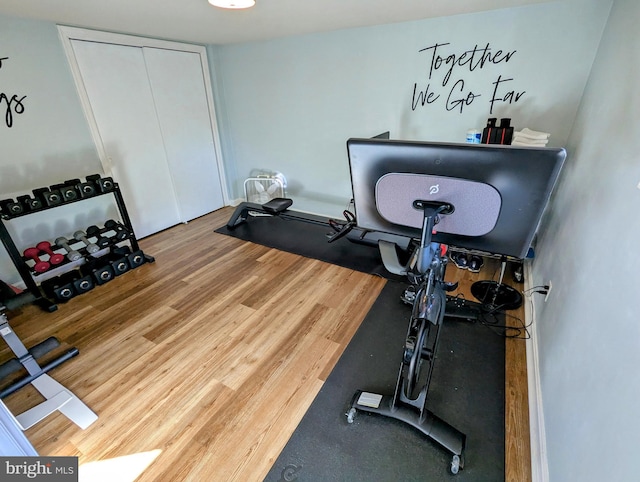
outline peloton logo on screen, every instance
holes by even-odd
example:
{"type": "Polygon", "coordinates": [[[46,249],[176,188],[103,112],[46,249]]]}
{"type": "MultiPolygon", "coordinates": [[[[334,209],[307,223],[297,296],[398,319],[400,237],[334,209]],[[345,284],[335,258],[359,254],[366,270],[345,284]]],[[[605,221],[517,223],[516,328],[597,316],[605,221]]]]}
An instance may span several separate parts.
{"type": "Polygon", "coordinates": [[[431,186],[429,191],[431,195],[436,194],[439,192],[439,185],[437,184],[431,186]]]}

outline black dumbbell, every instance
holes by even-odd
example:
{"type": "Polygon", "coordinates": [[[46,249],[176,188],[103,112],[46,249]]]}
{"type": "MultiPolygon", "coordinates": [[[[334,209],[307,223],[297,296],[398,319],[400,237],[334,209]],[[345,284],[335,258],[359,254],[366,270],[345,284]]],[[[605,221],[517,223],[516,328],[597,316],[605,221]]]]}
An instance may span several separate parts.
{"type": "Polygon", "coordinates": [[[43,206],[41,199],[29,196],[30,195],[23,195],[17,197],[17,201],[22,205],[25,211],[35,211],[41,209],[43,206]]]}
{"type": "Polygon", "coordinates": [[[72,298],[77,294],[72,281],[62,274],[61,276],[51,278],[42,282],[41,287],[45,294],[61,302],[67,301],[72,298]]]}
{"type": "Polygon", "coordinates": [[[62,203],[63,201],[61,193],[57,190],[51,190],[48,188],[41,188],[33,190],[34,196],[42,201],[45,206],[50,207],[58,205],[62,203]]]}
{"type": "Polygon", "coordinates": [[[15,216],[23,213],[23,207],[21,203],[17,202],[13,199],[6,199],[1,201],[0,202],[0,211],[5,214],[9,216],[15,216]]]}
{"type": "Polygon", "coordinates": [[[82,274],[91,276],[95,281],[98,286],[108,282],[114,278],[114,273],[111,265],[100,259],[93,259],[88,261],[85,265],[81,266],[80,270],[82,274]]]}
{"type": "Polygon", "coordinates": [[[90,274],[84,275],[78,270],[74,270],[67,273],[63,276],[71,282],[77,294],[82,294],[94,288],[95,284],[94,280],[90,274]]]}
{"type": "Polygon", "coordinates": [[[128,238],[130,234],[128,229],[122,225],[123,224],[112,219],[105,221],[105,228],[111,231],[115,231],[114,237],[120,241],[128,238]]]}
{"type": "Polygon", "coordinates": [[[142,250],[137,250],[132,253],[128,255],[127,256],[127,260],[131,269],[133,269],[145,263],[146,259],[144,254],[142,250]]]}
{"type": "Polygon", "coordinates": [[[115,275],[118,276],[128,271],[130,267],[127,256],[131,254],[131,249],[127,246],[120,247],[114,247],[110,253],[104,257],[107,259],[113,269],[115,275]]]}
{"type": "Polygon", "coordinates": [[[86,245],[87,252],[91,254],[96,252],[100,250],[100,249],[96,244],[89,242],[84,232],[79,230],[80,231],[76,231],[73,235],[74,239],[75,239],[82,242],[86,245]]]}
{"type": "Polygon", "coordinates": [[[111,177],[101,177],[98,173],[93,175],[86,176],[87,182],[93,182],[99,192],[103,193],[113,191],[115,187],[115,183],[111,177]]]}
{"type": "Polygon", "coordinates": [[[64,237],[60,237],[55,240],[55,244],[59,246],[64,249],[67,253],[67,258],[71,261],[75,261],[83,257],[80,252],[76,250],[71,249],[69,244],[69,240],[64,237]]]}
{"type": "Polygon", "coordinates": [[[119,257],[116,255],[112,256],[109,256],[110,263],[115,275],[118,276],[128,271],[130,267],[126,257],[122,256],[119,257]]]}
{"type": "Polygon", "coordinates": [[[94,196],[97,194],[96,189],[94,183],[90,182],[81,182],[76,185],[80,198],[86,198],[94,196]]]}
{"type": "Polygon", "coordinates": [[[72,201],[78,199],[78,193],[74,186],[72,186],[65,184],[58,184],[50,186],[51,191],[59,191],[62,197],[62,202],[67,202],[72,201]]]}
{"type": "Polygon", "coordinates": [[[111,244],[110,240],[106,237],[102,236],[101,230],[98,226],[92,225],[87,228],[86,233],[87,237],[90,238],[96,237],[96,244],[101,248],[105,248],[111,244]]]}

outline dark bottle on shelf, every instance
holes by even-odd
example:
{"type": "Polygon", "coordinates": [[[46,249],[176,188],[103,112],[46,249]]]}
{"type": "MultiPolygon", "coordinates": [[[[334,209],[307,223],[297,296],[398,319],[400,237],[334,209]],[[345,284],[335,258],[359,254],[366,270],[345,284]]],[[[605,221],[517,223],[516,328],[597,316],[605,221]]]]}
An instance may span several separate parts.
{"type": "Polygon", "coordinates": [[[498,143],[505,145],[511,145],[514,129],[510,124],[512,120],[509,118],[500,118],[499,134],[500,138],[498,143]]]}
{"type": "Polygon", "coordinates": [[[496,126],[497,118],[489,118],[487,122],[487,126],[483,130],[481,141],[482,144],[490,144],[495,143],[495,135],[497,128],[496,126]]]}

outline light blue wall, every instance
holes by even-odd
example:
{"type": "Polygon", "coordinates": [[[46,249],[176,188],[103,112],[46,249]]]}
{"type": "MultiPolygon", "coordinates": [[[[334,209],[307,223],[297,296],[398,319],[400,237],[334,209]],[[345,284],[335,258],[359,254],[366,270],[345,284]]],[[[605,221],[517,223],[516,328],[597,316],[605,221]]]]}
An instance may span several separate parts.
{"type": "MultiPolygon", "coordinates": [[[[102,168],[84,116],[55,24],[49,22],[33,21],[0,15],[0,58],[5,58],[0,69],[0,91],[9,99],[22,99],[22,107],[11,102],[12,127],[8,127],[6,120],[8,108],[6,99],[0,102],[0,199],[13,198],[17,195],[30,193],[33,189],[100,172],[102,168]]],[[[54,227],[58,222],[70,224],[69,216],[85,216],[78,204],[64,208],[59,221],[42,216],[37,219],[26,217],[8,223],[10,231],[30,243],[46,239],[51,240],[65,232],[54,233],[54,227]]],[[[0,279],[12,283],[18,281],[19,277],[4,248],[0,246],[0,279]]],[[[48,213],[57,217],[58,209],[48,213]]],[[[18,247],[23,250],[28,244],[18,247]]]]}
{"type": "Polygon", "coordinates": [[[640,270],[640,258],[638,254],[640,199],[640,90],[640,37],[637,22],[640,17],[640,3],[635,0],[615,0],[568,143],[570,154],[555,196],[545,232],[541,237],[533,267],[535,285],[551,279],[553,288],[548,302],[536,299],[540,369],[550,480],[591,482],[640,480],[640,467],[636,462],[640,418],[637,407],[640,390],[637,368],[640,364],[640,325],[637,306],[640,270]]]}
{"type": "Polygon", "coordinates": [[[351,191],[345,142],[350,137],[368,137],[390,129],[392,138],[463,142],[468,128],[483,128],[488,117],[511,117],[516,129],[526,127],[552,133],[550,145],[560,146],[565,144],[596,51],[610,3],[597,0],[570,0],[482,13],[433,19],[376,27],[354,29],[253,43],[219,47],[215,49],[217,72],[216,84],[221,90],[221,121],[226,162],[234,166],[229,183],[233,197],[243,197],[242,183],[254,168],[280,171],[287,177],[294,208],[339,217],[351,197],[351,191]],[[490,44],[491,53],[515,51],[509,60],[470,69],[470,64],[455,67],[449,80],[445,83],[446,63],[430,72],[433,50],[419,51],[437,44],[450,43],[438,49],[443,58],[490,44]],[[512,80],[500,84],[497,97],[504,98],[510,91],[525,92],[518,102],[496,102],[490,115],[494,84],[500,76],[512,80]],[[481,95],[462,109],[447,110],[447,96],[453,90],[455,100],[471,92],[481,95]],[[440,96],[434,103],[416,107],[413,95],[415,86],[440,96]],[[458,80],[464,81],[464,90],[461,94],[458,80]]]}
{"type": "Polygon", "coordinates": [[[80,103],[56,28],[54,23],[18,19],[14,17],[0,16],[0,57],[7,57],[0,69],[0,91],[10,97],[15,94],[19,97],[25,96],[23,114],[13,114],[13,127],[8,128],[4,121],[7,109],[7,102],[0,102],[0,144],[2,148],[0,159],[0,193],[6,194],[35,188],[101,171],[101,166],[80,103]]]}

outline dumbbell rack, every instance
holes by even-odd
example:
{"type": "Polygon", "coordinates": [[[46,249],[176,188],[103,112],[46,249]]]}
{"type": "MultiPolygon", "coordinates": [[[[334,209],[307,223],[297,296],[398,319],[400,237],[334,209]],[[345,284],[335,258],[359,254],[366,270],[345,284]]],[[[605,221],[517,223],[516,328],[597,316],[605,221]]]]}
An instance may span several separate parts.
{"type": "MultiPolygon", "coordinates": [[[[99,196],[110,195],[114,197],[123,225],[130,234],[117,242],[128,241],[133,252],[141,251],[140,250],[118,183],[113,182],[105,192],[97,192],[89,197],[79,197],[68,200],[62,203],[49,206],[44,206],[36,211],[25,211],[18,213],[9,213],[3,210],[0,216],[0,239],[16,268],[26,287],[26,291],[30,292],[35,298],[33,302],[46,311],[51,312],[57,310],[57,304],[46,295],[40,283],[54,276],[69,272],[87,263],[87,259],[97,259],[111,252],[113,248],[118,247],[114,244],[111,248],[107,247],[96,253],[89,255],[84,247],[79,249],[85,256],[75,261],[67,261],[55,266],[43,273],[37,273],[27,264],[26,260],[19,251],[6,227],[6,222],[16,218],[49,209],[55,208],[99,196]]],[[[144,258],[143,262],[153,262],[155,258],[143,253],[144,258]]],[[[55,244],[52,249],[56,249],[55,244]]]]}

